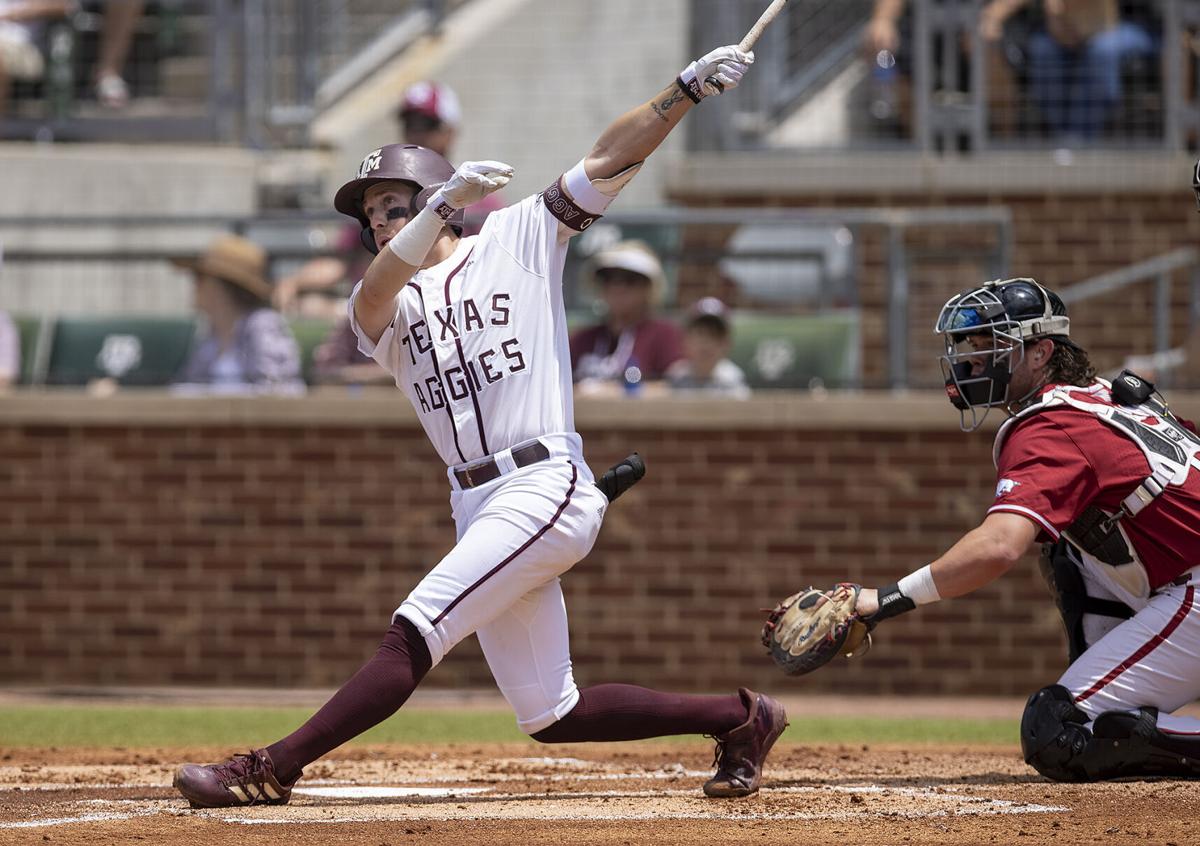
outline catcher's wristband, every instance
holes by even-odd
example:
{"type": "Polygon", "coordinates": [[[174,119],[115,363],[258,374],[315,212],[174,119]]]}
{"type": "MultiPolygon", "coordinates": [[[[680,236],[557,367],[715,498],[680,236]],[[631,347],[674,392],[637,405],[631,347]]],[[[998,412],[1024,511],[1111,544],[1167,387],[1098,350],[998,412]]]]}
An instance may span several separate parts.
{"type": "Polygon", "coordinates": [[[902,593],[897,582],[893,583],[878,590],[879,609],[864,620],[872,625],[889,618],[894,617],[912,610],[916,607],[916,602],[902,593]]]}

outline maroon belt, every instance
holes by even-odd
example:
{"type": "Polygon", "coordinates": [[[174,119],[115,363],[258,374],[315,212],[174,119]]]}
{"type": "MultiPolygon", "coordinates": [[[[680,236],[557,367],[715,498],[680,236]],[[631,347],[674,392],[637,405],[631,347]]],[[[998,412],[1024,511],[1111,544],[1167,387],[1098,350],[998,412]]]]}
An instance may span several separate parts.
{"type": "MultiPolygon", "coordinates": [[[[481,461],[454,471],[454,475],[460,489],[470,489],[494,480],[503,474],[494,458],[490,457],[481,461]]],[[[550,450],[540,441],[536,440],[529,444],[513,449],[511,453],[515,465],[518,469],[550,458],[550,450]]]]}

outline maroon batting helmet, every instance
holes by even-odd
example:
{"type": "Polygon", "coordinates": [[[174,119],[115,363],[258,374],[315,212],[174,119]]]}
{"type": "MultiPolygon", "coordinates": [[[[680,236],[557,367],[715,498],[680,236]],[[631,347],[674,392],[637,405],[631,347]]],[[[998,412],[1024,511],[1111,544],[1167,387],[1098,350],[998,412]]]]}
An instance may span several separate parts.
{"type": "MultiPolygon", "coordinates": [[[[334,205],[339,212],[355,218],[364,226],[361,235],[362,244],[372,253],[378,253],[370,222],[362,212],[363,197],[370,187],[381,182],[393,180],[403,181],[415,186],[416,191],[409,209],[410,216],[419,212],[437,188],[446,182],[455,172],[454,166],[437,152],[417,145],[390,144],[373,151],[365,157],[359,167],[355,178],[343,185],[335,194],[334,205]]],[[[459,208],[446,222],[461,236],[465,213],[459,208]]]]}

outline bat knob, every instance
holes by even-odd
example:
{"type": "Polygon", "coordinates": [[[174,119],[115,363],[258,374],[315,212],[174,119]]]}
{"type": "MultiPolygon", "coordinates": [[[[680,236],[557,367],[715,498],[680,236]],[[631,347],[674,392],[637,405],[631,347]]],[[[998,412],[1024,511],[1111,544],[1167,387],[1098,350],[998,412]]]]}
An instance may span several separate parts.
{"type": "Polygon", "coordinates": [[[710,76],[705,79],[706,84],[711,85],[717,89],[718,93],[723,93],[726,87],[714,76],[710,76]]]}

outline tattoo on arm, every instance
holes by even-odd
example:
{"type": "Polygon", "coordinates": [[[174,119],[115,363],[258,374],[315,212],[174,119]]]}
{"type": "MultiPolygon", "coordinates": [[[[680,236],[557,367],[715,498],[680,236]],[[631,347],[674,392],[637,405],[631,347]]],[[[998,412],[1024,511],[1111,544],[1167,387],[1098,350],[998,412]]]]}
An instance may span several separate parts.
{"type": "Polygon", "coordinates": [[[654,111],[661,120],[665,122],[669,121],[666,113],[685,99],[683,92],[676,86],[672,86],[668,95],[660,101],[652,101],[651,105],[654,111]]]}

